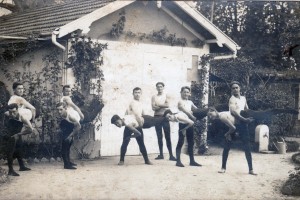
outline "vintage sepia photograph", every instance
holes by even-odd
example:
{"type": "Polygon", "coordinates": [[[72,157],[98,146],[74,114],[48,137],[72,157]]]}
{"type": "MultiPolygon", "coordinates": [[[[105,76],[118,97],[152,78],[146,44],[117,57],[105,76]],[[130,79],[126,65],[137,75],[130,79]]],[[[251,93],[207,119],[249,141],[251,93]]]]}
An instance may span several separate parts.
{"type": "Polygon", "coordinates": [[[74,199],[109,200],[191,200],[293,200],[300,199],[300,51],[300,1],[230,0],[162,0],[0,0],[0,200],[74,199]]]}

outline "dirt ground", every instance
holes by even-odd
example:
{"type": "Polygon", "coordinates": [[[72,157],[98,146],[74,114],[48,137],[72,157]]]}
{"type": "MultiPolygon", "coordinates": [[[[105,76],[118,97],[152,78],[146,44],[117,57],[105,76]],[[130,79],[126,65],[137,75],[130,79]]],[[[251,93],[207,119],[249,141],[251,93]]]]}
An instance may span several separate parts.
{"type": "Polygon", "coordinates": [[[127,156],[125,159],[125,166],[117,166],[119,157],[106,157],[102,159],[90,161],[77,161],[78,165],[78,170],[64,170],[61,163],[34,164],[30,166],[32,170],[28,172],[20,172],[20,177],[11,177],[9,182],[0,186],[0,199],[239,199],[243,200],[248,199],[298,199],[294,197],[283,196],[280,192],[280,188],[284,182],[288,177],[288,172],[294,169],[291,159],[292,153],[284,154],[267,154],[253,153],[254,170],[260,175],[256,176],[248,175],[247,163],[243,152],[238,150],[232,150],[229,156],[227,170],[226,174],[221,174],[217,173],[221,164],[221,148],[214,148],[214,155],[204,156],[196,156],[196,161],[204,165],[201,167],[192,167],[188,165],[189,159],[187,155],[182,156],[183,163],[187,166],[183,168],[175,167],[175,161],[162,160],[158,161],[154,159],[156,155],[149,155],[154,164],[153,166],[144,165],[142,156],[127,156]]]}

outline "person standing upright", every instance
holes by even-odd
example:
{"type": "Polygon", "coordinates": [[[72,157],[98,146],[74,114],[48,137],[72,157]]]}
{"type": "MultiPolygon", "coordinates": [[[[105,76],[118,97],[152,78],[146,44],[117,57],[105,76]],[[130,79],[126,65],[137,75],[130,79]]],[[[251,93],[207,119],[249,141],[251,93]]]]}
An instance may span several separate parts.
{"type": "MultiPolygon", "coordinates": [[[[191,91],[190,87],[186,86],[185,86],[181,88],[181,99],[178,103],[178,109],[187,115],[191,120],[195,122],[197,120],[195,116],[193,115],[193,111],[197,109],[193,102],[189,100],[190,94],[191,96],[191,91]]],[[[194,133],[193,126],[191,126],[186,130],[186,134],[188,145],[188,152],[190,159],[190,165],[193,166],[201,166],[203,165],[197,163],[194,159],[193,149],[194,145],[194,133]]],[[[179,121],[179,134],[178,143],[176,149],[176,155],[177,159],[176,166],[180,167],[184,167],[180,159],[181,149],[184,143],[184,132],[180,130],[185,128],[189,124],[181,123],[179,121]]]]}
{"type": "MultiPolygon", "coordinates": [[[[152,96],[152,108],[154,112],[154,117],[157,118],[163,118],[164,113],[168,108],[169,110],[169,97],[168,95],[164,93],[164,86],[165,86],[163,82],[160,82],[156,83],[156,88],[158,92],[157,94],[152,96]]],[[[169,153],[169,160],[176,161],[176,159],[173,155],[172,150],[171,138],[170,131],[170,125],[169,121],[165,120],[163,123],[156,125],[155,128],[157,135],[159,150],[160,154],[155,158],[156,160],[160,159],[164,159],[163,150],[163,138],[162,129],[164,132],[165,138],[167,146],[169,153]]]]}
{"type": "Polygon", "coordinates": [[[120,127],[124,125],[125,126],[123,136],[123,140],[120,151],[120,160],[118,164],[119,165],[124,165],[124,163],[125,155],[127,151],[127,147],[130,141],[130,137],[133,133],[135,134],[135,138],[139,146],[140,151],[142,154],[146,165],[152,165],[152,164],[149,160],[144,142],[144,138],[143,134],[142,127],[144,123],[144,117],[143,119],[144,112],[142,104],[140,101],[140,99],[142,92],[141,88],[137,87],[136,86],[133,90],[133,99],[130,103],[126,111],[125,116],[122,120],[118,115],[112,116],[111,123],[116,125],[116,126],[120,127]]]}
{"type": "Polygon", "coordinates": [[[78,134],[81,128],[80,121],[80,117],[78,113],[76,112],[70,112],[70,109],[68,109],[65,103],[61,102],[56,105],[56,107],[61,118],[62,118],[59,124],[61,136],[62,136],[62,146],[61,151],[64,164],[64,169],[76,169],[77,164],[71,162],[70,159],[70,149],[73,142],[74,136],[76,134],[78,134]]]}
{"type": "MultiPolygon", "coordinates": [[[[241,115],[241,111],[249,109],[248,108],[247,102],[245,96],[242,96],[240,92],[240,83],[236,81],[234,81],[230,83],[232,97],[229,100],[229,109],[230,113],[234,116],[235,120],[235,124],[236,130],[239,134],[239,136],[242,140],[245,153],[245,155],[248,165],[249,170],[249,174],[253,175],[257,175],[253,170],[252,161],[252,157],[250,147],[250,138],[248,128],[248,123],[252,122],[254,119],[250,117],[246,118],[241,115]]],[[[219,173],[225,173],[226,169],[226,165],[230,148],[231,148],[232,141],[228,140],[225,140],[224,151],[223,149],[222,160],[222,167],[219,173]]]]}

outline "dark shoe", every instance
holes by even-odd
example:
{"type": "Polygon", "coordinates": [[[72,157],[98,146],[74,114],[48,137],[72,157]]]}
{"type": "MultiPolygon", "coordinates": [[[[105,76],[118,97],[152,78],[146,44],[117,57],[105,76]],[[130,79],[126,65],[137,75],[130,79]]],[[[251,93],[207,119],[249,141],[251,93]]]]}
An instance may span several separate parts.
{"type": "Polygon", "coordinates": [[[145,164],[149,165],[153,165],[153,163],[148,160],[149,161],[145,161],[145,164]]]}
{"type": "Polygon", "coordinates": [[[163,155],[159,155],[154,159],[157,160],[164,159],[164,156],[163,155]]]}
{"type": "Polygon", "coordinates": [[[180,162],[177,161],[176,164],[176,166],[180,167],[184,167],[184,165],[180,162]]]}
{"type": "Polygon", "coordinates": [[[78,169],[72,166],[64,166],[64,169],[68,169],[75,170],[78,169]]]}
{"type": "Polygon", "coordinates": [[[172,161],[177,161],[177,160],[174,156],[170,156],[169,160],[172,161]]]}
{"type": "Polygon", "coordinates": [[[68,163],[72,166],[77,166],[77,164],[70,162],[68,163]]]}
{"type": "Polygon", "coordinates": [[[256,175],[254,176],[259,175],[252,170],[250,170],[249,173],[251,175],[256,175]]]}
{"type": "Polygon", "coordinates": [[[192,162],[190,162],[190,166],[197,166],[201,167],[202,165],[194,161],[192,162]]]}
{"type": "Polygon", "coordinates": [[[24,166],[25,167],[20,167],[19,171],[27,171],[31,170],[31,169],[24,166]]]}
{"type": "Polygon", "coordinates": [[[8,175],[13,176],[21,176],[13,170],[11,171],[10,172],[9,170],[8,175]]]}

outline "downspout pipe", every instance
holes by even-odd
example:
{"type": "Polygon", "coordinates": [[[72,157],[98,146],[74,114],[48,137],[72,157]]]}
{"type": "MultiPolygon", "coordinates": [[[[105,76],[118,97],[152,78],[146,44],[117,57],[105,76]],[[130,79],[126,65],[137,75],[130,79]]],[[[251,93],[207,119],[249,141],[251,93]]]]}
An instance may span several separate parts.
{"type": "Polygon", "coordinates": [[[66,48],[61,44],[57,42],[57,36],[59,33],[59,28],[55,29],[52,33],[52,35],[51,40],[52,38],[52,43],[64,51],[65,51],[66,48]]]}

